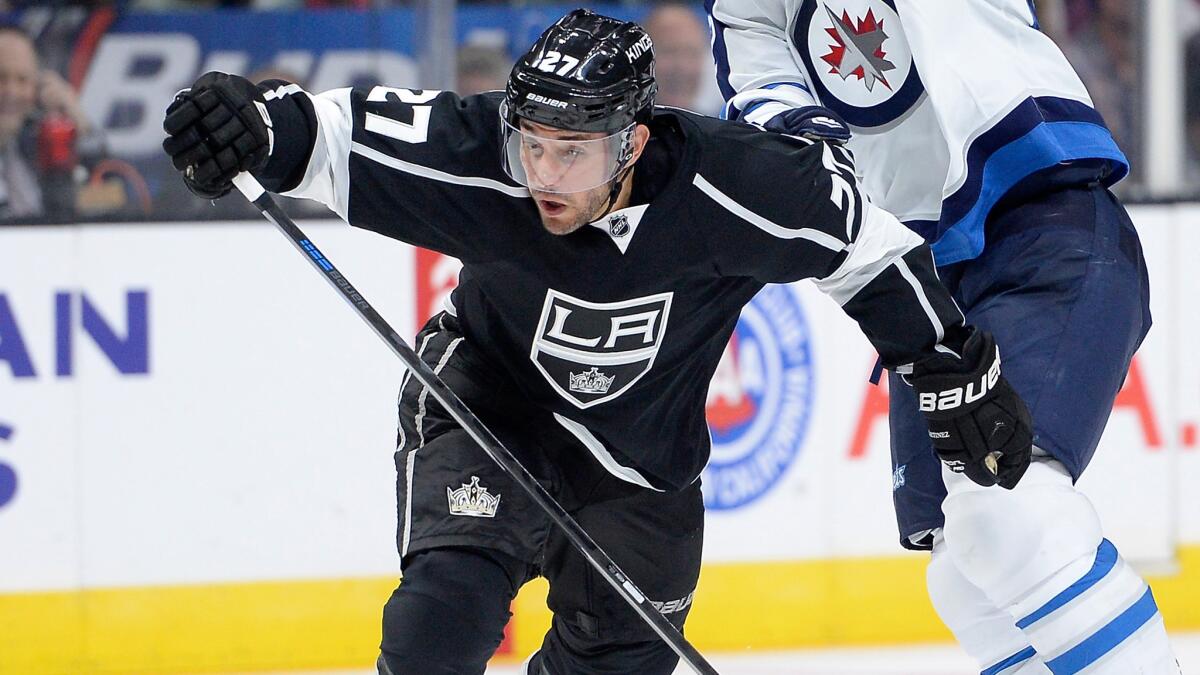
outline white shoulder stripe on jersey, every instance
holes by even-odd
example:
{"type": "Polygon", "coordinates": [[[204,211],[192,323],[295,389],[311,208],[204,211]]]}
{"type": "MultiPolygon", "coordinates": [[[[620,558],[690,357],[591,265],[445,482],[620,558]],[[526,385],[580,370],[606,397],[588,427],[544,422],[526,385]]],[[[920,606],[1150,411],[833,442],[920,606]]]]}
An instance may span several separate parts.
{"type": "Polygon", "coordinates": [[[664,491],[651,485],[645,477],[635,470],[620,464],[608,451],[600,440],[593,435],[586,427],[557,413],[553,413],[556,421],[576,437],[591,453],[609,473],[622,480],[649,489],[660,492],[664,491]]]}
{"type": "Polygon", "coordinates": [[[442,182],[460,185],[486,188],[494,190],[516,198],[530,198],[530,193],[526,188],[507,185],[498,181],[479,177],[470,177],[458,176],[420,165],[404,161],[381,152],[355,141],[352,145],[352,152],[382,165],[407,173],[442,182]]]}
{"type": "Polygon", "coordinates": [[[832,235],[810,228],[789,229],[781,226],[749,210],[726,195],[706,180],[699,174],[695,175],[693,182],[699,189],[725,209],[742,219],[767,233],[780,239],[793,239],[802,238],[834,251],[841,251],[846,248],[846,244],[832,235]]]}

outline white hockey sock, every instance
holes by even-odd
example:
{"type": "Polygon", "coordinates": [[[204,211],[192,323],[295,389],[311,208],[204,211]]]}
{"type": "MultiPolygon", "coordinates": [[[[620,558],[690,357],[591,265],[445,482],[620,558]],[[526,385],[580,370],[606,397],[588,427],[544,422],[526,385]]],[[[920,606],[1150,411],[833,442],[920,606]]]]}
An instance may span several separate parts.
{"type": "Polygon", "coordinates": [[[942,507],[946,515],[945,548],[962,576],[984,592],[994,605],[1010,614],[1027,640],[1054,675],[1173,675],[1178,672],[1155,601],[1145,581],[1121,559],[1112,543],[1102,538],[1099,519],[1088,499],[1074,488],[1068,475],[1056,461],[1035,461],[1016,489],[983,488],[956,474],[944,474],[949,494],[942,507]]]}
{"type": "Polygon", "coordinates": [[[1120,675],[1170,675],[1178,672],[1158,609],[1148,585],[1121,557],[1113,544],[1105,538],[1090,561],[1076,561],[1041,584],[1010,608],[1018,626],[1045,659],[1048,668],[1056,675],[1069,675],[1086,670],[1090,673],[1120,675]],[[1083,575],[1077,571],[1088,562],[1092,563],[1083,575]]]}

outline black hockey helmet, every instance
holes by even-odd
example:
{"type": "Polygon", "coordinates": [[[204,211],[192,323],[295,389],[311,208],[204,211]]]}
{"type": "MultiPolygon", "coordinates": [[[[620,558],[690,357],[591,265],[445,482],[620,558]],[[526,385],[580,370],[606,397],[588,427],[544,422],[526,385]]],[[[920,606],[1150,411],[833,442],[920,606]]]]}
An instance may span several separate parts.
{"type": "Polygon", "coordinates": [[[511,72],[506,89],[506,121],[515,125],[518,117],[558,128],[584,132],[615,132],[649,118],[657,88],[654,75],[654,57],[651,39],[642,27],[632,22],[624,22],[583,9],[577,9],[564,16],[542,34],[530,50],[518,60],[511,72]]]}

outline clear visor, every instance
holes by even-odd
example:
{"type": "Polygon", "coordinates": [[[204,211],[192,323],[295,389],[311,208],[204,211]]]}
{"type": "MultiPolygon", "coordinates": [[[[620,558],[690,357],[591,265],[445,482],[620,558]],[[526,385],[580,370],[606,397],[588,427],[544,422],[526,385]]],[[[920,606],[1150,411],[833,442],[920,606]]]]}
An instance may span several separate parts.
{"type": "Polygon", "coordinates": [[[543,136],[533,132],[533,126],[523,129],[509,123],[506,109],[502,106],[503,138],[502,163],[505,171],[513,180],[535,191],[562,194],[588,191],[611,182],[627,162],[634,125],[607,136],[597,136],[593,133],[538,130],[543,136]]]}

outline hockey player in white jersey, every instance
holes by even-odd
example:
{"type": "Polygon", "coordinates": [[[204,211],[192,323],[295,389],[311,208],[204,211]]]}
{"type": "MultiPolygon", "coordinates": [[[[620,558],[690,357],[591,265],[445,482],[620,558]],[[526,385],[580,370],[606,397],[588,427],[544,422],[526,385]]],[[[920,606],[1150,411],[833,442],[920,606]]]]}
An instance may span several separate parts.
{"type": "Polygon", "coordinates": [[[907,477],[894,494],[902,546],[933,551],[928,571],[929,594],[940,616],[986,675],[1094,673],[1109,675],[1178,673],[1152,593],[1103,535],[1095,509],[1073,485],[1092,457],[1134,352],[1150,326],[1145,266],[1136,231],[1108,187],[1127,175],[1128,165],[1076,74],[1055,44],[1039,31],[1033,0],[707,0],[719,83],[727,102],[725,115],[790,135],[845,142],[854,153],[865,194],[931,242],[941,275],[970,321],[994,333],[1005,354],[1004,371],[1031,409],[1035,430],[1035,461],[1016,486],[978,484],[955,463],[954,449],[923,427],[915,394],[898,375],[891,374],[892,461],[907,477]]]}

